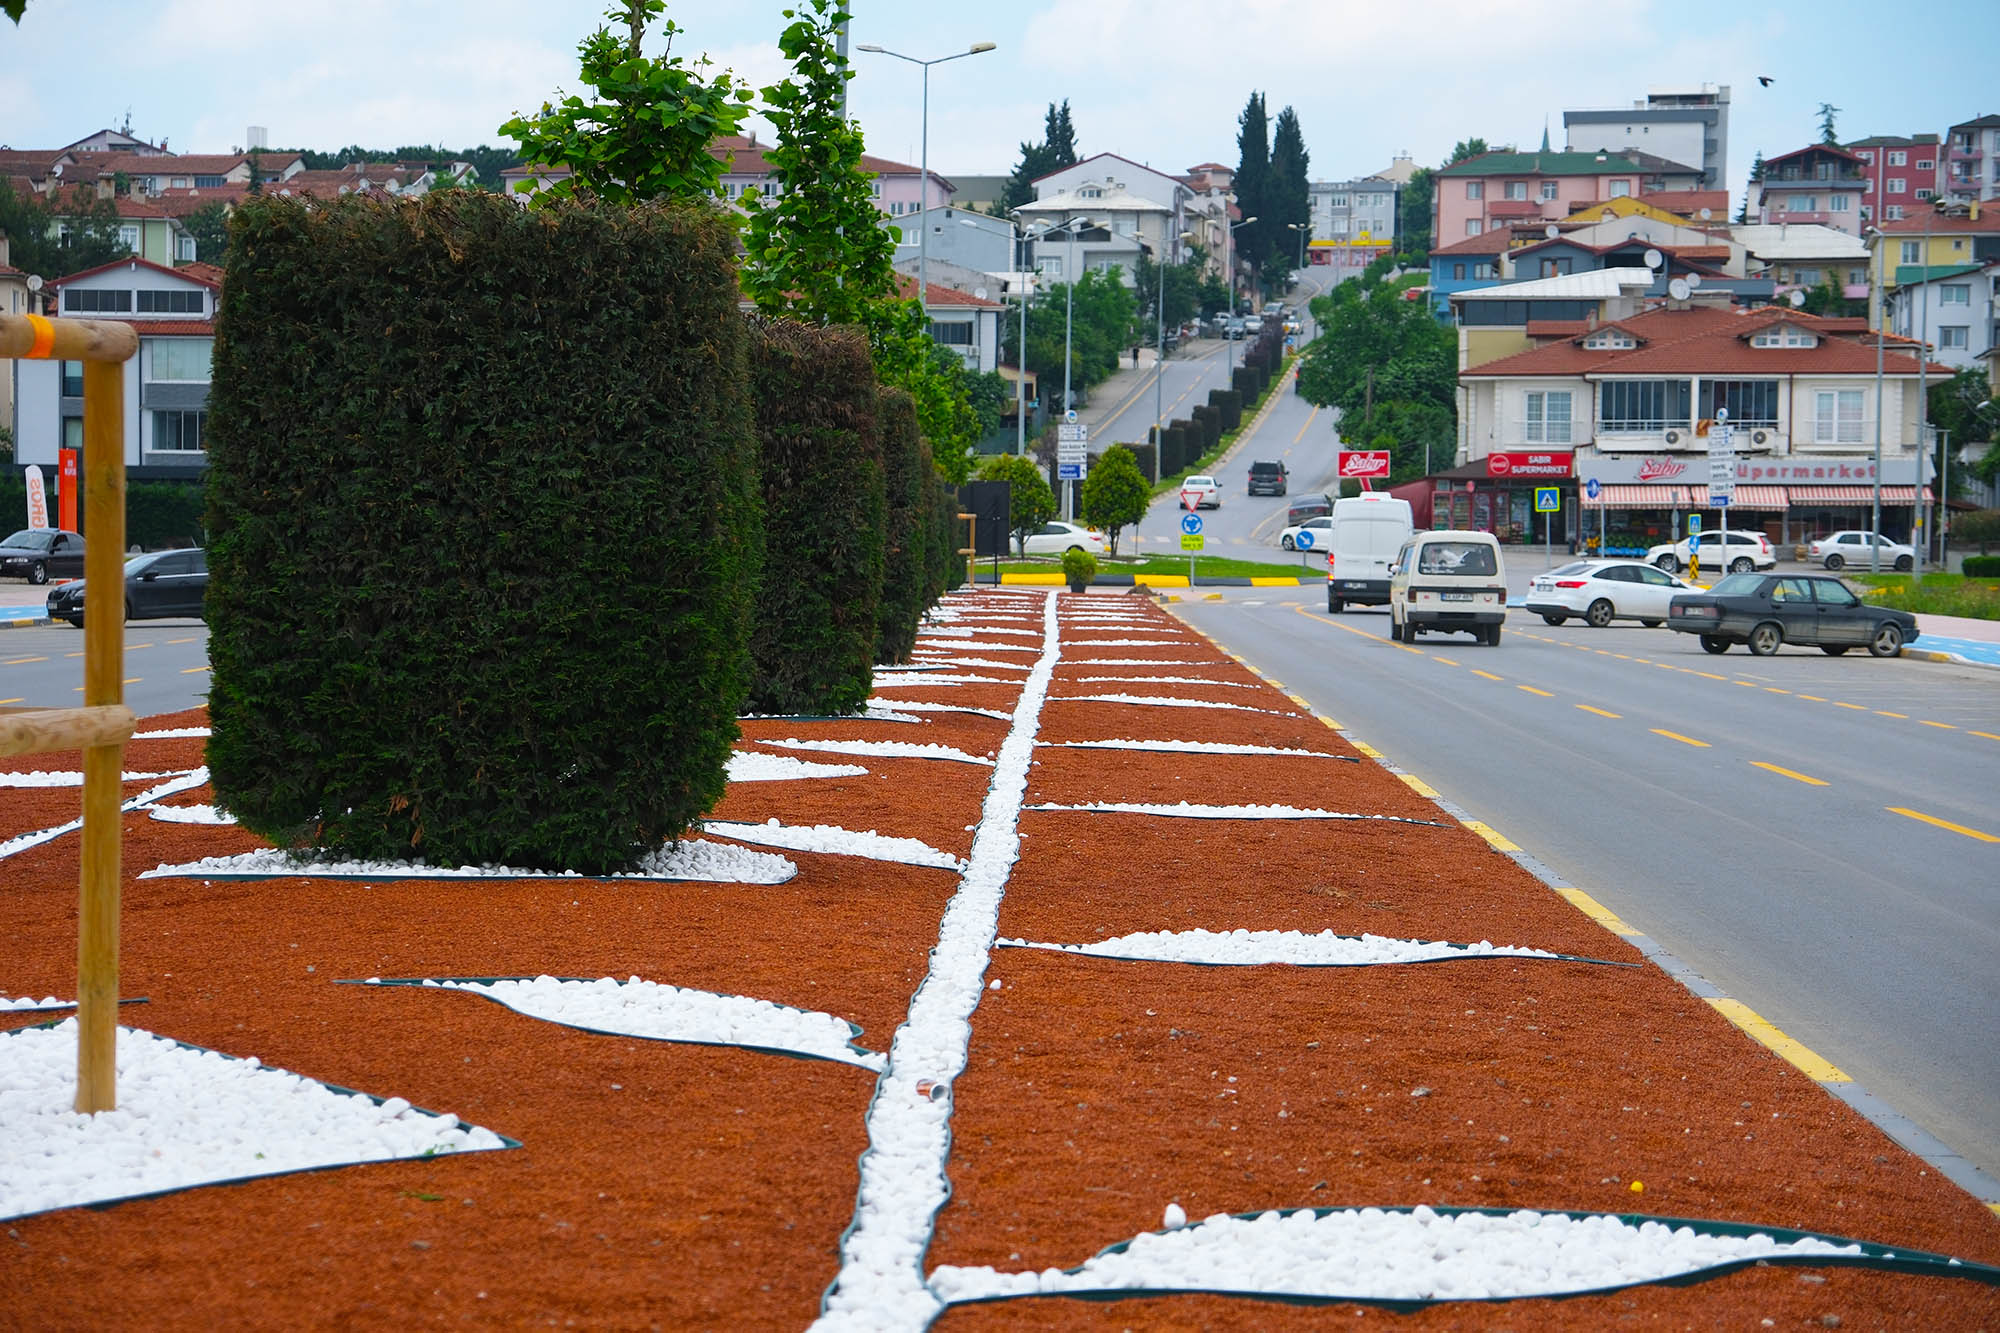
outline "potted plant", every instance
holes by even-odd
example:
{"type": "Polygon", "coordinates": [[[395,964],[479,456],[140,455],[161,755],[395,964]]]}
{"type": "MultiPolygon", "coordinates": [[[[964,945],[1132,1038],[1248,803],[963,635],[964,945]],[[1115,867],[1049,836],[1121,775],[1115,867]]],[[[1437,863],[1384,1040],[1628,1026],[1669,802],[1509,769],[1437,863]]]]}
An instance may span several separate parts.
{"type": "Polygon", "coordinates": [[[1070,549],[1062,555],[1062,568],[1069,590],[1074,593],[1083,593],[1097,574],[1098,564],[1095,555],[1080,549],[1070,549]]]}

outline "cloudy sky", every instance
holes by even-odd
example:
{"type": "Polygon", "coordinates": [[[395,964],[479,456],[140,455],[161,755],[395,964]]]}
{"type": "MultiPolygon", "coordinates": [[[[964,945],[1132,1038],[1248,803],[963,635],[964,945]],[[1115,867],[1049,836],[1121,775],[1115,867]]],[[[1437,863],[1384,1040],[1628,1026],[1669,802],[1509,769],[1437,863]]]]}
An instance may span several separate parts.
{"type": "MultiPolygon", "coordinates": [[[[2000,108],[1991,59],[2000,42],[2000,5],[1990,0],[1941,0],[1913,11],[1849,0],[1689,6],[1676,0],[1509,0],[1097,0],[991,6],[911,0],[853,0],[852,38],[929,60],[989,40],[999,49],[932,69],[929,162],[944,175],[1007,173],[1024,138],[1040,138],[1046,104],[1068,98],[1083,153],[1109,151],[1168,170],[1237,158],[1236,119],[1251,91],[1299,114],[1316,179],[1338,179],[1381,169],[1400,151],[1433,166],[1464,136],[1535,147],[1546,123],[1560,148],[1563,108],[1624,106],[1654,86],[1717,83],[1733,88],[1728,174],[1739,196],[1753,152],[1784,153],[1816,139],[1819,104],[1836,104],[1841,137],[1933,131],[2000,108]]],[[[260,124],[274,147],[502,144],[497,125],[576,83],[575,43],[603,20],[603,0],[33,0],[19,29],[0,18],[0,145],[56,148],[111,124],[185,152],[229,152],[260,124]]],[[[762,85],[786,72],[775,45],[786,0],[670,0],[679,53],[703,54],[762,85]]],[[[851,104],[874,153],[915,163],[920,153],[922,71],[911,63],[857,51],[851,104]]]]}

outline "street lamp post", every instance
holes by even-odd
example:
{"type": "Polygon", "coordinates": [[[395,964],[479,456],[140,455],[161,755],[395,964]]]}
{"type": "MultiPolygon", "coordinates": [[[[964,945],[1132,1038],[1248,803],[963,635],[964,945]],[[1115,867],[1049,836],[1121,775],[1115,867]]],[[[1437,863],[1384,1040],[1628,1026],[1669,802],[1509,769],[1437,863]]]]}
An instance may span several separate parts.
{"type": "MultiPolygon", "coordinates": [[[[1019,281],[1021,302],[1016,382],[1017,432],[1017,455],[1025,455],[1025,391],[1027,319],[1031,282],[1023,262],[1023,247],[1026,243],[1028,234],[1015,219],[1007,220],[1011,230],[1010,276],[1019,281]]],[[[978,224],[969,218],[962,218],[961,225],[976,228],[978,224]]]]}
{"type": "Polygon", "coordinates": [[[1298,233],[1299,243],[1299,258],[1297,266],[1297,270],[1302,272],[1305,266],[1305,248],[1311,229],[1311,223],[1288,223],[1287,228],[1298,233]]]}
{"type": "MultiPolygon", "coordinates": [[[[1153,434],[1154,454],[1154,474],[1151,479],[1156,483],[1159,479],[1159,449],[1164,427],[1163,402],[1164,360],[1165,355],[1164,332],[1164,305],[1166,281],[1166,266],[1163,255],[1157,265],[1158,286],[1156,298],[1159,321],[1158,341],[1156,347],[1156,422],[1153,434]]],[[[1176,238],[1183,241],[1191,238],[1194,233],[1183,231],[1176,238]]]]}
{"type": "Polygon", "coordinates": [[[1883,449],[1883,396],[1884,346],[1887,332],[1888,314],[1886,303],[1881,299],[1880,286],[1882,259],[1888,240],[1878,225],[1866,229],[1874,242],[1874,263],[1871,269],[1871,302],[1877,311],[1876,342],[1877,350],[1875,380],[1876,412],[1870,533],[1871,571],[1879,569],[1879,545],[1881,498],[1881,473],[1883,449]]]}
{"type": "Polygon", "coordinates": [[[994,42],[976,42],[964,51],[929,60],[920,59],[889,50],[877,44],[862,44],[857,49],[861,51],[888,55],[920,66],[923,70],[919,209],[920,259],[918,297],[920,304],[927,299],[927,238],[929,230],[928,217],[930,186],[927,163],[928,113],[928,76],[929,66],[997,49],[994,42]]]}
{"type": "MultiPolygon", "coordinates": [[[[1257,222],[1259,217],[1252,215],[1228,226],[1228,254],[1227,273],[1230,301],[1230,324],[1235,323],[1236,274],[1234,268],[1233,236],[1238,228],[1257,222]]],[[[1225,340],[1229,345],[1229,370],[1233,385],[1233,373],[1235,366],[1234,344],[1237,339],[1232,329],[1225,327],[1225,340]]]]}

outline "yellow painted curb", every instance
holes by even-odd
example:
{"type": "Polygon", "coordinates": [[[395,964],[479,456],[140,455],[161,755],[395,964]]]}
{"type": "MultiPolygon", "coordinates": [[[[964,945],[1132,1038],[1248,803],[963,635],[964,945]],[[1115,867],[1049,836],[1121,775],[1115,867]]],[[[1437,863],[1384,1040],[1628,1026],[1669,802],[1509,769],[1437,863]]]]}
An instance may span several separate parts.
{"type": "Polygon", "coordinates": [[[1410,774],[1404,773],[1398,775],[1403,782],[1419,795],[1428,799],[1436,800],[1439,796],[1438,792],[1420,779],[1410,774]]]}
{"type": "Polygon", "coordinates": [[[1502,852],[1516,852],[1522,849],[1481,821],[1465,821],[1464,826],[1482,837],[1496,850],[1502,852]]]}
{"type": "Polygon", "coordinates": [[[1636,937],[1642,934],[1595,900],[1591,895],[1579,889],[1571,888],[1558,888],[1556,892],[1598,924],[1618,935],[1630,937],[1636,937]]]}
{"type": "Polygon", "coordinates": [[[1251,576],[1250,586],[1257,587],[1303,586],[1302,581],[1296,578],[1270,577],[1251,576]]]}
{"type": "Polygon", "coordinates": [[[1066,582],[1065,577],[1059,573],[1044,574],[1032,573],[1002,573],[1000,577],[1002,586],[1063,586],[1066,582]]]}
{"type": "Polygon", "coordinates": [[[1367,743],[1350,737],[1350,742],[1362,754],[1379,762],[1384,758],[1381,752],[1367,743]]]}
{"type": "Polygon", "coordinates": [[[1843,1071],[1775,1027],[1741,1002],[1724,997],[1710,997],[1707,1002],[1743,1032],[1784,1059],[1816,1082],[1827,1083],[1844,1083],[1853,1081],[1843,1071]]]}
{"type": "Polygon", "coordinates": [[[1159,575],[1135,574],[1135,586],[1146,587],[1186,588],[1192,586],[1186,575],[1159,575]]]}
{"type": "Polygon", "coordinates": [[[1213,592],[1203,595],[1203,601],[1218,602],[1224,600],[1223,594],[1213,592]]]}

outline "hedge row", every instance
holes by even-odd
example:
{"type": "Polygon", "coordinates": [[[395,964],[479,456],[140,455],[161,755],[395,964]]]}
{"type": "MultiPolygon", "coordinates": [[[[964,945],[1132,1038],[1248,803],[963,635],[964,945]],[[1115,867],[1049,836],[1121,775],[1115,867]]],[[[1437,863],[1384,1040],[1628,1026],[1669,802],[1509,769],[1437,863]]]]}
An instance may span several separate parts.
{"type": "MultiPolygon", "coordinates": [[[[200,481],[128,482],[126,513],[126,544],[150,550],[204,544],[205,497],[200,481]]],[[[0,514],[12,515],[25,523],[26,487],[24,473],[11,469],[0,473],[0,514]]],[[[52,524],[59,520],[59,487],[46,475],[52,470],[45,468],[45,492],[52,524]]],[[[84,524],[84,509],[79,482],[77,523],[84,524]]],[[[10,522],[5,531],[14,530],[10,522]]]]}
{"type": "Polygon", "coordinates": [[[1968,577],[1981,578],[2000,577],[2000,555],[1969,555],[1964,558],[1962,573],[1968,577]]]}
{"type": "Polygon", "coordinates": [[[913,649],[918,623],[933,599],[927,597],[929,556],[933,525],[924,486],[924,475],[934,471],[927,446],[919,431],[914,400],[904,389],[883,390],[878,403],[878,426],[884,478],[884,571],[878,619],[875,661],[892,664],[907,663],[913,649]]]}

